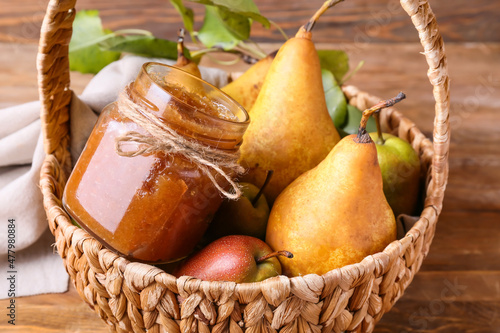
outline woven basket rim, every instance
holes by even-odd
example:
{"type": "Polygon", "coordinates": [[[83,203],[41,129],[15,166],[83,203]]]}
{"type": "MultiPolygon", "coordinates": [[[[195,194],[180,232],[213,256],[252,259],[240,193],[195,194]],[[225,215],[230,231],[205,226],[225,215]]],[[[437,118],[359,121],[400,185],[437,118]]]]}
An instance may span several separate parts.
{"type": "MultiPolygon", "coordinates": [[[[397,249],[404,250],[410,243],[402,244],[404,238],[411,238],[413,241],[413,232],[419,229],[424,221],[430,222],[424,215],[424,210],[432,210],[437,213],[436,208],[432,206],[428,206],[423,208],[419,216],[419,220],[415,223],[411,229],[407,231],[403,237],[395,240],[389,244],[381,251],[365,257],[362,261],[334,269],[324,274],[306,274],[324,277],[338,273],[346,269],[353,269],[359,271],[364,271],[366,267],[371,261],[375,261],[377,256],[388,253],[397,249]]],[[[88,233],[85,229],[79,228],[71,223],[67,212],[64,221],[63,229],[71,234],[78,230],[85,233],[84,241],[92,240],[96,242],[102,247],[100,251],[108,252],[108,256],[114,257],[113,261],[119,261],[118,267],[125,271],[124,267],[131,264],[148,266],[158,268],[158,275],[163,273],[175,280],[177,277],[159,268],[154,264],[143,263],[130,260],[107,248],[93,236],[88,233]]],[[[375,96],[361,91],[356,87],[352,85],[342,86],[344,93],[362,93],[373,101],[378,101],[382,99],[375,96]]],[[[227,281],[209,281],[198,279],[190,276],[189,279],[202,281],[219,285],[224,284],[231,285],[235,282],[227,281]]],[[[252,285],[259,286],[266,283],[267,279],[259,282],[235,283],[241,285],[252,285]]],[[[382,109],[381,114],[385,114],[388,112],[398,111],[396,107],[382,109]]],[[[281,277],[292,280],[300,278],[307,275],[292,277],[288,277],[282,274],[281,277]]],[[[415,129],[419,134],[424,135],[413,122],[411,128],[415,129]]],[[[429,144],[424,148],[433,151],[433,146],[429,144]]],[[[401,116],[402,121],[410,121],[406,116],[401,116]]],[[[49,155],[46,159],[53,159],[49,155]]],[[[429,137],[424,139],[430,142],[429,137]]]]}
{"type": "MultiPolygon", "coordinates": [[[[334,323],[339,331],[356,329],[362,324],[365,331],[372,331],[375,323],[397,301],[420,268],[432,242],[438,217],[441,211],[448,175],[448,157],[450,138],[449,113],[449,80],[444,46],[435,17],[427,0],[401,0],[401,5],[410,17],[419,34],[429,68],[428,77],[434,89],[435,111],[433,142],[424,136],[414,123],[392,108],[383,110],[381,117],[386,126],[417,147],[421,162],[425,163],[426,170],[424,207],[417,222],[403,237],[391,243],[381,252],[368,256],[360,262],[332,270],[322,275],[311,274],[289,278],[283,275],[252,283],[205,281],[189,277],[178,278],[155,266],[130,261],[109,250],[83,230],[73,225],[62,207],[61,198],[65,181],[71,169],[71,160],[69,152],[69,107],[73,93],[70,88],[68,50],[75,13],[74,6],[77,0],[50,0],[42,26],[37,62],[43,138],[46,157],[41,170],[40,185],[50,228],[55,237],[58,251],[81,297],[110,325],[122,332],[122,325],[149,329],[155,322],[144,323],[152,318],[133,310],[150,311],[140,308],[142,301],[161,296],[149,292],[160,285],[180,296],[197,297],[204,293],[206,300],[223,289],[232,290],[239,298],[245,290],[260,293],[268,304],[281,309],[288,304],[281,296],[294,296],[317,307],[320,301],[340,302],[339,297],[343,297],[342,304],[336,303],[334,308],[320,309],[316,323],[332,328],[334,323]],[[137,295],[126,294],[125,285],[120,285],[119,294],[126,303],[126,313],[113,313],[107,304],[102,304],[95,298],[108,294],[107,273],[118,270],[120,276],[137,295]],[[299,291],[304,286],[308,291],[299,291]],[[75,262],[76,258],[84,262],[75,262]]],[[[374,104],[381,99],[346,85],[343,89],[350,102],[360,105],[367,102],[374,104]]],[[[199,321],[192,308],[190,313],[178,318],[180,327],[199,321]]],[[[275,318],[287,314],[281,313],[273,318],[273,327],[286,322],[284,318],[275,318]]]]}

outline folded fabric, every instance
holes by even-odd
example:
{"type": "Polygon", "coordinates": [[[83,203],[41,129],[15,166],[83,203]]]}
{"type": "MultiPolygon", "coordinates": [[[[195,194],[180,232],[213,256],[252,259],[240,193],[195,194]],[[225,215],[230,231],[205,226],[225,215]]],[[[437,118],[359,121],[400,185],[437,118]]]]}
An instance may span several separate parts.
{"type": "MultiPolygon", "coordinates": [[[[142,65],[148,61],[158,62],[172,65],[175,62],[163,59],[151,59],[134,56],[128,56],[121,60],[113,63],[101,70],[86,87],[80,96],[81,100],[91,107],[94,111],[99,112],[108,104],[116,100],[120,91],[129,83],[135,79],[142,65]]],[[[212,68],[200,67],[200,71],[203,79],[217,87],[221,87],[227,84],[227,72],[220,69],[212,68]]]]}
{"type": "MultiPolygon", "coordinates": [[[[48,228],[39,187],[39,173],[45,155],[41,136],[40,103],[36,101],[17,106],[0,110],[0,226],[0,270],[5,276],[0,279],[0,290],[7,291],[10,287],[9,275],[15,274],[16,279],[15,296],[26,296],[44,293],[65,292],[68,287],[68,276],[60,258],[53,247],[54,239],[48,228]],[[15,247],[10,249],[16,253],[8,252],[9,236],[15,247]],[[14,228],[8,228],[9,220],[13,221],[14,228]]],[[[164,59],[152,59],[134,56],[128,56],[107,66],[91,80],[80,97],[73,95],[70,110],[70,131],[71,135],[70,150],[73,161],[77,160],[96,121],[103,107],[116,100],[119,92],[130,82],[134,80],[143,64],[150,61],[172,64],[172,62],[164,59]]],[[[227,74],[224,70],[200,67],[203,79],[218,87],[227,84],[227,74]]],[[[10,297],[7,293],[2,292],[0,299],[10,297]]]]}

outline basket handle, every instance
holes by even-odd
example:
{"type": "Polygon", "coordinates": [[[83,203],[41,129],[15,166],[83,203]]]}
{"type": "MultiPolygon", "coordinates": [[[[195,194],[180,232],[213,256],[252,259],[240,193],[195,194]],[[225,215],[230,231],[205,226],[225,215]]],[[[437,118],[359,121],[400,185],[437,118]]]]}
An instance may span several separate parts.
{"type": "Polygon", "coordinates": [[[401,5],[410,17],[419,34],[420,41],[424,49],[424,54],[429,67],[427,74],[430,82],[433,86],[433,94],[435,101],[435,112],[433,138],[433,143],[434,153],[432,163],[432,179],[428,186],[426,195],[425,206],[435,208],[437,216],[441,213],[443,199],[448,177],[448,157],[450,141],[449,109],[450,105],[449,84],[449,79],[447,67],[447,60],[443,40],[440,34],[436,18],[427,0],[400,0],[401,5]]]}
{"type": "MultiPolygon", "coordinates": [[[[41,103],[41,113],[45,152],[49,154],[55,154],[58,160],[60,155],[67,155],[66,149],[69,138],[69,107],[71,100],[68,47],[72,31],[72,25],[75,15],[74,6],[77,0],[50,0],[47,11],[42,24],[38,55],[37,59],[39,94],[41,103]]],[[[441,211],[443,198],[448,176],[448,155],[450,139],[449,112],[449,79],[447,69],[447,63],[443,41],[434,15],[427,0],[400,0],[401,5],[410,17],[419,34],[420,39],[429,68],[428,75],[430,81],[434,88],[433,93],[436,102],[433,137],[434,154],[432,164],[432,177],[426,198],[426,206],[431,206],[435,208],[438,215],[441,211]]]]}
{"type": "Polygon", "coordinates": [[[70,88],[69,54],[69,44],[72,33],[72,25],[75,15],[75,7],[76,0],[50,0],[45,16],[42,23],[37,59],[39,96],[41,107],[42,130],[45,154],[54,154],[59,161],[64,161],[64,164],[70,163],[68,150],[69,134],[69,108],[71,101],[72,92],[70,88]]]}

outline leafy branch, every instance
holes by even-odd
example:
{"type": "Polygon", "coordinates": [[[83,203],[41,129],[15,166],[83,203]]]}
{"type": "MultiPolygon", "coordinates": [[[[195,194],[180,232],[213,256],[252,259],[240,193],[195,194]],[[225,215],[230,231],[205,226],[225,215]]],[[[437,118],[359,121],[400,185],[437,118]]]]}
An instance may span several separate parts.
{"type": "MultiPolygon", "coordinates": [[[[286,39],[286,33],[274,22],[261,15],[253,0],[169,0],[170,4],[177,10],[182,19],[184,28],[189,34],[197,49],[192,51],[184,50],[186,57],[199,62],[203,56],[221,52],[235,55],[235,59],[228,62],[229,65],[240,60],[251,64],[265,57],[266,53],[255,43],[250,39],[252,23],[257,22],[268,28],[275,26],[286,39]],[[193,10],[185,5],[189,2],[203,4],[205,8],[202,26],[198,31],[194,29],[195,18],[193,10]]],[[[138,29],[126,29],[114,31],[104,29],[97,10],[82,10],[77,13],[73,25],[73,34],[69,47],[70,69],[86,73],[97,73],[108,64],[120,58],[124,52],[147,57],[163,58],[175,60],[177,56],[177,44],[175,40],[169,40],[156,37],[149,31],[138,29]]],[[[322,68],[331,72],[337,82],[344,82],[344,77],[349,70],[347,53],[337,50],[319,50],[318,54],[320,58],[322,68]]]]}
{"type": "MultiPolygon", "coordinates": [[[[268,29],[271,25],[269,20],[261,15],[253,0],[244,0],[236,2],[229,0],[185,0],[205,5],[205,14],[202,26],[198,31],[194,31],[194,11],[185,5],[184,0],[169,0],[182,18],[184,27],[189,33],[192,40],[196,45],[200,45],[200,50],[194,51],[194,58],[197,62],[205,54],[216,52],[228,52],[237,56],[236,60],[241,59],[246,62],[253,63],[267,55],[252,43],[248,43],[253,21],[259,22],[268,29]]],[[[130,53],[143,56],[176,59],[176,42],[155,37],[151,32],[138,29],[127,29],[114,31],[103,29],[98,10],[78,11],[73,26],[73,34],[70,44],[70,68],[84,73],[96,73],[109,63],[118,59],[122,53],[130,53]]],[[[189,58],[189,53],[186,49],[186,53],[189,58]]]]}

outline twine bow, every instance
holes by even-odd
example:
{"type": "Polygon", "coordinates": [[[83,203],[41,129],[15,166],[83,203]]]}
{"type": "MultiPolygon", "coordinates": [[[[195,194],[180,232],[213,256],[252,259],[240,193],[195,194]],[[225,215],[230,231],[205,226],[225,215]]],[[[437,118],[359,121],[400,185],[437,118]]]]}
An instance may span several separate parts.
{"type": "Polygon", "coordinates": [[[223,169],[234,171],[236,173],[241,173],[245,171],[237,162],[239,156],[237,152],[225,152],[194,141],[180,135],[143,107],[137,104],[131,100],[126,92],[122,92],[119,96],[117,103],[119,109],[122,114],[134,122],[149,133],[151,135],[145,135],[139,132],[131,131],[123,135],[116,138],[115,149],[120,156],[133,157],[153,152],[162,151],[168,154],[171,153],[180,154],[188,160],[196,164],[201,171],[207,176],[218,190],[226,197],[230,199],[238,199],[241,195],[241,190],[231,178],[223,169]],[[217,181],[211,171],[211,170],[220,175],[229,183],[234,191],[234,193],[226,191],[217,181]],[[138,144],[137,149],[124,151],[121,146],[127,142],[134,142],[138,144]]]}

